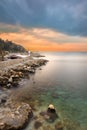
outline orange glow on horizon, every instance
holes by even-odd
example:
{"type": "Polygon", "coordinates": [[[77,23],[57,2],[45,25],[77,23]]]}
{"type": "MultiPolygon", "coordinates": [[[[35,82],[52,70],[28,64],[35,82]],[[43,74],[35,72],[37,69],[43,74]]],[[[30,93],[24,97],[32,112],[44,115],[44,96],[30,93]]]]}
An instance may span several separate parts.
{"type": "MultiPolygon", "coordinates": [[[[74,44],[75,45],[66,44],[64,45],[58,45],[44,46],[45,45],[41,46],[39,45],[33,46],[29,46],[30,50],[35,51],[53,51],[66,52],[86,52],[87,50],[87,45],[80,44],[78,48],[78,46],[74,44]],[[39,48],[40,48],[40,49],[39,50],[39,48]]],[[[28,48],[27,46],[26,49],[28,48]]]]}
{"type": "Polygon", "coordinates": [[[0,33],[0,38],[5,39],[3,40],[7,40],[7,39],[23,46],[24,48],[29,49],[32,51],[62,51],[60,52],[65,51],[67,52],[68,50],[69,52],[72,51],[76,52],[74,51],[80,52],[85,51],[83,52],[87,51],[87,38],[74,37],[74,38],[70,36],[57,32],[54,31],[49,29],[40,29],[36,28],[28,30],[29,29],[20,28],[18,32],[10,33],[12,32],[4,33],[0,33]]]}

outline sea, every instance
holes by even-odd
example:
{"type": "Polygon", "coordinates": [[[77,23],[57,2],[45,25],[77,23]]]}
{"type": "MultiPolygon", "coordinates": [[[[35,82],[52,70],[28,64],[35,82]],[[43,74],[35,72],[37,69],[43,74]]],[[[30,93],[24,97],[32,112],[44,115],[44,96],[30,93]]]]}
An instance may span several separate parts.
{"type": "Polygon", "coordinates": [[[45,55],[44,59],[50,60],[48,61],[46,65],[42,66],[36,70],[36,73],[31,75],[30,77],[23,79],[20,83],[20,87],[16,89],[13,93],[14,96],[16,92],[16,97],[18,100],[26,102],[30,104],[33,109],[34,116],[36,117],[29,122],[29,124],[25,130],[35,130],[35,121],[37,120],[42,121],[42,123],[38,129],[39,130],[57,130],[56,125],[58,121],[61,121],[64,126],[64,130],[87,130],[87,53],[74,53],[70,52],[66,53],[62,52],[39,52],[43,55],[45,55]],[[40,112],[46,111],[49,105],[49,104],[53,104],[55,106],[56,114],[57,112],[59,118],[57,119],[53,122],[48,122],[40,116],[40,112]]]}

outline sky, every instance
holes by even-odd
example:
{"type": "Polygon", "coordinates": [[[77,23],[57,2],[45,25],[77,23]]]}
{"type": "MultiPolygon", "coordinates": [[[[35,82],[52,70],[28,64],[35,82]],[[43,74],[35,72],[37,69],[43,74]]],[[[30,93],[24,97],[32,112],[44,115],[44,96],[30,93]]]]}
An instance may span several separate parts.
{"type": "Polygon", "coordinates": [[[68,52],[75,51],[87,51],[87,0],[0,0],[0,38],[4,39],[5,40],[7,39],[12,41],[23,46],[27,49],[29,49],[33,51],[70,51],[68,52]]]}

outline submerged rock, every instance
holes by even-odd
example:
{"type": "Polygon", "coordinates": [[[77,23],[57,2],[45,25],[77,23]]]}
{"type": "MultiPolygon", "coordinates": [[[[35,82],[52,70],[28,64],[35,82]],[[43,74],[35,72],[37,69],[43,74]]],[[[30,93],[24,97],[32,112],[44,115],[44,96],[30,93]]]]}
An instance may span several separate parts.
{"type": "Polygon", "coordinates": [[[59,95],[58,94],[54,92],[53,94],[52,92],[52,97],[55,99],[59,98],[59,95]]]}
{"type": "Polygon", "coordinates": [[[64,130],[64,127],[61,121],[59,121],[55,126],[55,130],[64,130]]]}
{"type": "Polygon", "coordinates": [[[58,118],[58,116],[56,112],[55,108],[51,103],[48,107],[47,111],[43,112],[40,112],[40,115],[44,117],[44,118],[47,122],[52,123],[58,118]]]}
{"type": "Polygon", "coordinates": [[[35,121],[34,125],[35,129],[37,129],[42,126],[42,123],[39,121],[35,121]]]}
{"type": "Polygon", "coordinates": [[[55,130],[55,128],[53,126],[49,125],[45,126],[47,125],[43,125],[43,130],[55,130]]]}
{"type": "Polygon", "coordinates": [[[81,129],[80,124],[79,122],[68,120],[70,119],[64,119],[63,122],[63,124],[66,129],[67,130],[80,130],[81,129]]]}

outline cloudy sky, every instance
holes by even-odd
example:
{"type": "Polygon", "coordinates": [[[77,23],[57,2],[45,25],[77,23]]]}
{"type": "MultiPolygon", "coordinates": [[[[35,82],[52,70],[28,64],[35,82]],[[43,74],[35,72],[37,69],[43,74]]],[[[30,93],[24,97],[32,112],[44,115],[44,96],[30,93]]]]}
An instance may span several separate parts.
{"type": "Polygon", "coordinates": [[[33,50],[37,50],[54,51],[87,51],[87,0],[0,0],[0,38],[5,39],[11,40],[15,42],[24,46],[25,48],[33,50]]]}

